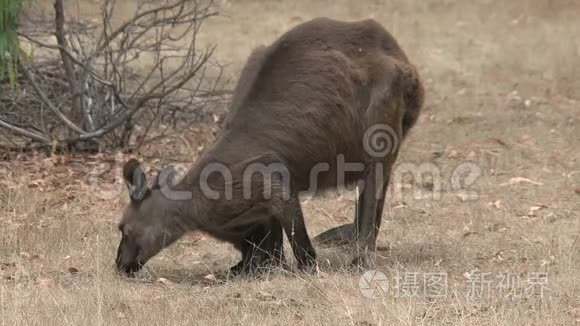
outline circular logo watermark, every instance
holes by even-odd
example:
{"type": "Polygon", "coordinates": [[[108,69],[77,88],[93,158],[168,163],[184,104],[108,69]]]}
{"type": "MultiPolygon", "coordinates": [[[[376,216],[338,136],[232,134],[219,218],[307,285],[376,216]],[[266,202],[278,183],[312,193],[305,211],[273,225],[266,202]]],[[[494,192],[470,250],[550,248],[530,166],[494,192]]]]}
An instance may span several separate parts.
{"type": "Polygon", "coordinates": [[[364,273],[359,280],[359,288],[363,296],[370,299],[375,299],[388,292],[389,287],[389,283],[387,278],[385,274],[379,271],[375,270],[369,270],[364,273]]]}
{"type": "Polygon", "coordinates": [[[388,154],[395,153],[399,145],[399,139],[397,133],[390,126],[383,124],[375,124],[365,132],[363,146],[368,155],[370,155],[376,158],[385,156],[388,154]]]}

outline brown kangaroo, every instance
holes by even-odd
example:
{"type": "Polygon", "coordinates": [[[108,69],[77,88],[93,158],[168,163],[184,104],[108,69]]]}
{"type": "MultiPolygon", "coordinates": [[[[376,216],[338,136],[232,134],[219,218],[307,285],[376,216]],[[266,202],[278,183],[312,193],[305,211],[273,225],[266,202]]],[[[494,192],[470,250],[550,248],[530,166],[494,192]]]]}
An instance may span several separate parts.
{"type": "Polygon", "coordinates": [[[250,56],[243,70],[234,94],[224,128],[214,144],[190,169],[178,183],[167,182],[161,171],[151,188],[147,188],[145,176],[137,161],[131,160],[125,165],[124,176],[130,191],[131,200],[119,226],[122,236],[116,262],[119,270],[131,274],[141,268],[148,260],[188,231],[199,229],[217,238],[231,243],[242,252],[242,260],[231,270],[235,272],[252,270],[256,267],[284,261],[282,232],[286,234],[300,269],[309,269],[316,265],[316,254],[307,233],[298,196],[303,192],[316,193],[357,183],[361,190],[355,223],[333,229],[322,235],[321,240],[340,240],[345,230],[358,248],[352,263],[365,266],[368,253],[374,250],[384,204],[385,192],[401,143],[417,120],[423,103],[424,91],[418,73],[396,41],[382,26],[373,20],[342,22],[324,18],[317,18],[294,27],[269,46],[256,49],[250,56]]]}

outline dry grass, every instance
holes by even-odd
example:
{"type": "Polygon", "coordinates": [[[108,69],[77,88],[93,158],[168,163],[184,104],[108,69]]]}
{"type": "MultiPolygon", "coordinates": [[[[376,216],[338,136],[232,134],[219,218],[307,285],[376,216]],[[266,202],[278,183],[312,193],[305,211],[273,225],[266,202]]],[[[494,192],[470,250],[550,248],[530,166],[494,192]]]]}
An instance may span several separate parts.
{"type": "MultiPolygon", "coordinates": [[[[35,182],[28,165],[7,162],[0,165],[5,191],[0,190],[0,320],[1,325],[26,324],[247,324],[270,325],[305,324],[389,325],[393,324],[566,325],[580,322],[580,245],[577,240],[580,234],[580,148],[579,67],[580,42],[578,38],[580,5],[572,1],[558,0],[476,1],[472,3],[451,1],[314,1],[222,1],[226,14],[207,25],[202,41],[219,44],[218,59],[229,64],[228,73],[234,80],[253,46],[269,42],[291,26],[318,15],[349,19],[375,17],[394,33],[425,77],[429,97],[423,116],[403,150],[400,162],[433,163],[441,169],[444,183],[440,200],[414,198],[413,190],[429,184],[407,181],[403,200],[390,200],[385,212],[376,268],[392,278],[405,273],[447,273],[447,295],[438,299],[420,295],[408,298],[390,292],[373,301],[362,296],[358,286],[360,276],[340,268],[345,254],[341,250],[319,249],[322,271],[317,275],[288,274],[280,270],[259,279],[230,279],[224,273],[239,257],[231,247],[210,239],[197,241],[187,238],[157,256],[137,282],[117,277],[112,267],[119,236],[115,225],[127,197],[123,191],[113,200],[102,200],[82,187],[44,191],[35,182]],[[544,296],[530,295],[510,299],[495,279],[488,296],[468,298],[466,273],[476,270],[492,274],[513,273],[526,279],[529,272],[548,272],[549,290],[544,296]],[[465,162],[474,162],[483,172],[472,187],[479,195],[477,200],[463,201],[449,185],[454,168],[465,162]],[[542,183],[508,183],[517,176],[542,183]],[[217,274],[218,282],[203,281],[207,272],[217,274]]],[[[353,216],[351,200],[329,196],[305,202],[304,208],[311,236],[353,216]]],[[[189,161],[192,150],[205,143],[206,137],[181,148],[181,158],[189,161]]],[[[88,11],[96,4],[88,1],[79,8],[88,11]]],[[[52,174],[51,166],[37,173],[52,174]]]]}

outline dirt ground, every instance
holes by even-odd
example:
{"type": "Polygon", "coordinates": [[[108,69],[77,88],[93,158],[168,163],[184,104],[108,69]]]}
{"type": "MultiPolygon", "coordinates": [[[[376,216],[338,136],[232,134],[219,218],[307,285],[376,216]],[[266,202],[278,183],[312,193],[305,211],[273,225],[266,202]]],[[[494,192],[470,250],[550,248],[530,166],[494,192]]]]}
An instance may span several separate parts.
{"type": "MultiPolygon", "coordinates": [[[[225,64],[227,77],[235,81],[248,54],[257,45],[269,43],[290,27],[317,16],[353,20],[373,17],[394,34],[424,78],[428,97],[422,116],[405,143],[398,164],[432,164],[441,176],[416,180],[406,177],[393,184],[383,217],[376,270],[387,278],[387,292],[377,288],[377,278],[369,284],[377,292],[367,291],[361,274],[341,268],[349,253],[343,249],[318,248],[321,272],[311,275],[278,271],[257,279],[227,277],[226,270],[240,258],[231,246],[200,235],[189,235],[153,259],[135,281],[120,277],[112,269],[119,237],[117,222],[128,198],[122,185],[115,188],[83,182],[95,174],[76,173],[74,158],[63,164],[58,157],[0,162],[0,321],[1,325],[32,324],[79,325],[83,324],[254,325],[565,325],[580,324],[580,127],[580,19],[580,3],[574,0],[455,1],[445,0],[334,0],[286,1],[222,0],[221,16],[209,21],[202,33],[201,42],[218,44],[216,59],[225,64]],[[217,280],[203,278],[211,272],[217,280]],[[479,176],[469,181],[470,171],[479,176]],[[431,196],[440,183],[442,189],[431,196]]],[[[354,192],[304,200],[304,210],[310,236],[352,219],[354,192]]],[[[209,126],[200,126],[195,137],[172,144],[183,164],[194,159],[198,150],[212,140],[209,126]]],[[[69,5],[86,13],[98,7],[99,1],[71,0],[69,5]]],[[[98,170],[107,159],[97,155],[87,166],[98,170]]],[[[127,0],[125,10],[135,10],[127,0]]]]}

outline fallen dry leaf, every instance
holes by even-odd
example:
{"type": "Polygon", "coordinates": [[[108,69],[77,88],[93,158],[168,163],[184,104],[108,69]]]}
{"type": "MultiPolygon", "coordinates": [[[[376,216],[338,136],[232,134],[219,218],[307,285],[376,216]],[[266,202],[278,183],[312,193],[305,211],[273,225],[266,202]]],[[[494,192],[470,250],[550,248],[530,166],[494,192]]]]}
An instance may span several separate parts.
{"type": "Polygon", "coordinates": [[[471,194],[466,192],[459,192],[461,193],[457,193],[456,195],[460,200],[464,202],[474,200],[478,198],[479,197],[475,194],[471,194]]]}
{"type": "Polygon", "coordinates": [[[524,183],[527,183],[535,185],[543,185],[543,183],[526,178],[520,177],[513,177],[507,182],[500,184],[500,186],[513,185],[524,183]]]}
{"type": "Polygon", "coordinates": [[[161,278],[157,278],[155,282],[160,284],[167,285],[172,285],[173,283],[173,282],[165,278],[159,277],[161,278]]]}
{"type": "Polygon", "coordinates": [[[409,206],[404,202],[396,202],[394,206],[393,205],[393,209],[404,208],[409,206]]]}
{"type": "Polygon", "coordinates": [[[204,280],[210,282],[214,282],[218,279],[216,277],[213,273],[209,273],[211,274],[208,274],[204,276],[204,280]]]}
{"type": "Polygon", "coordinates": [[[529,208],[528,217],[531,217],[536,216],[536,212],[542,209],[547,208],[549,207],[541,204],[537,206],[533,206],[529,208]]]}
{"type": "Polygon", "coordinates": [[[500,145],[504,147],[509,147],[507,143],[502,140],[498,138],[490,137],[492,138],[488,138],[488,141],[499,144],[500,145]]]}
{"type": "Polygon", "coordinates": [[[74,274],[78,273],[79,271],[80,270],[75,267],[69,267],[67,270],[69,273],[74,274]]]}
{"type": "Polygon", "coordinates": [[[463,236],[464,238],[472,235],[479,235],[479,233],[477,232],[470,231],[463,234],[463,236]]]}
{"type": "Polygon", "coordinates": [[[495,202],[491,202],[487,205],[492,206],[493,206],[497,209],[500,209],[502,206],[501,200],[496,200],[495,202]]]}

